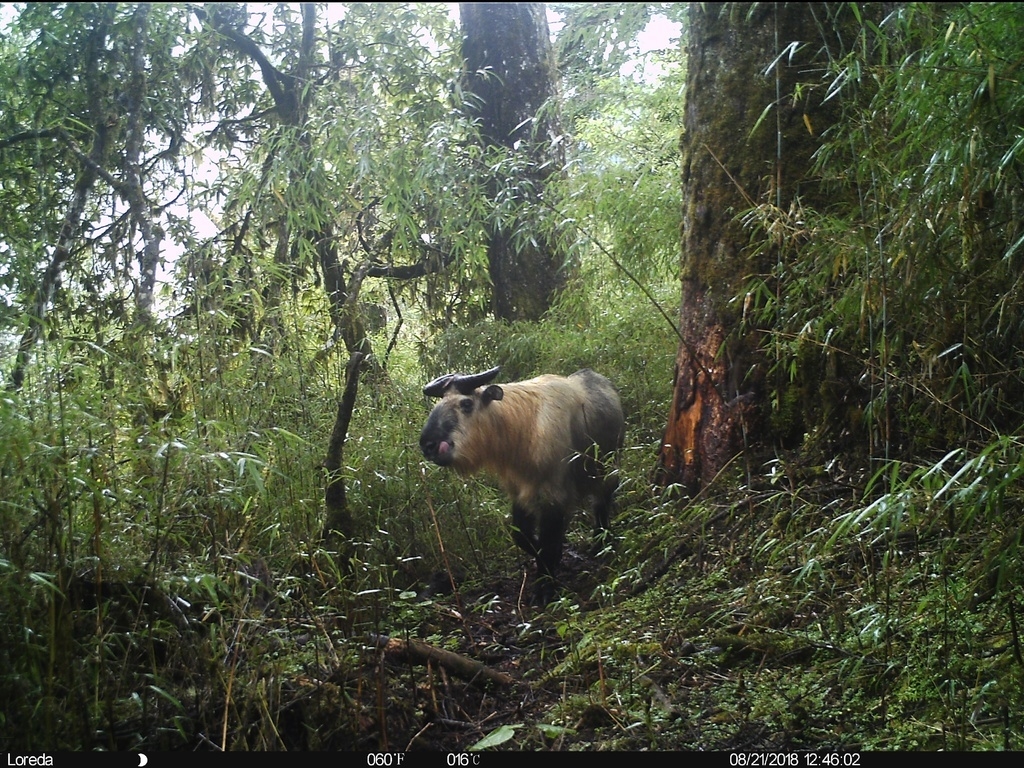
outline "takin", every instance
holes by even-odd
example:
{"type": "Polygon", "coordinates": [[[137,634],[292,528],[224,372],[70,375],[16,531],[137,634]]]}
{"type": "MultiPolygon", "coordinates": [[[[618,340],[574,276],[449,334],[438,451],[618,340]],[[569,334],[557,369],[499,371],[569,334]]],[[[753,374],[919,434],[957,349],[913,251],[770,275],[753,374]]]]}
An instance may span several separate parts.
{"type": "Polygon", "coordinates": [[[500,385],[492,383],[501,368],[496,367],[480,374],[445,374],[424,387],[424,395],[441,399],[431,411],[420,437],[420,447],[426,459],[466,476],[482,470],[495,476],[511,499],[514,542],[537,562],[536,601],[545,605],[554,595],[554,573],[561,560],[566,529],[577,506],[592,498],[595,533],[603,533],[608,527],[618,480],[613,464],[624,441],[624,419],[618,391],[607,378],[587,368],[568,376],[544,375],[524,381],[500,385]]]}

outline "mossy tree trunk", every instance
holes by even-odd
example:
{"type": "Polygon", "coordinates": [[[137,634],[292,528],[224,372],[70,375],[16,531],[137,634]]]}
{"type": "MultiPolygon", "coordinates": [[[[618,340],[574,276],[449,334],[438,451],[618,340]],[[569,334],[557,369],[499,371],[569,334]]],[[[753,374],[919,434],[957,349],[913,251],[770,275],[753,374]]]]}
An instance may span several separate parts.
{"type": "MultiPolygon", "coordinates": [[[[515,184],[516,203],[527,204],[540,200],[546,181],[561,169],[565,161],[560,147],[558,122],[551,109],[541,111],[555,93],[556,65],[543,3],[461,3],[460,7],[467,90],[475,95],[484,140],[491,145],[514,151],[523,162],[515,165],[524,169],[523,177],[496,183],[491,196],[498,196],[498,186],[515,184]]],[[[565,284],[564,255],[560,248],[527,220],[491,226],[488,248],[489,270],[493,286],[492,311],[496,318],[511,320],[537,320],[549,308],[556,292],[565,284]]]]}
{"type": "Polygon", "coordinates": [[[680,483],[692,493],[713,479],[747,442],[760,438],[765,371],[757,348],[762,331],[743,323],[744,286],[752,276],[771,273],[779,254],[773,247],[752,248],[751,235],[738,220],[738,214],[766,202],[786,211],[798,200],[819,208],[824,194],[807,174],[824,130],[837,118],[836,102],[823,103],[824,46],[821,37],[822,5],[805,4],[690,4],[688,75],[683,137],[681,141],[683,186],[681,340],[676,360],[673,401],[659,456],[658,477],[663,484],[680,483]]]}

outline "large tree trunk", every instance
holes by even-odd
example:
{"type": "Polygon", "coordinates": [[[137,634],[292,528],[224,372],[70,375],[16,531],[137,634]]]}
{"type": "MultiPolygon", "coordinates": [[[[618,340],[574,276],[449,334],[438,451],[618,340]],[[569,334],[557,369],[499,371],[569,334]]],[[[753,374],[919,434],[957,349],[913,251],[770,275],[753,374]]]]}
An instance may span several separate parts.
{"type": "MultiPolygon", "coordinates": [[[[546,181],[563,167],[561,143],[554,140],[560,132],[557,120],[550,111],[539,117],[538,110],[555,95],[556,68],[544,3],[460,3],[467,90],[480,99],[477,108],[485,141],[517,152],[529,165],[526,179],[516,179],[521,204],[539,201],[546,181]]],[[[556,292],[565,284],[564,255],[557,245],[524,220],[511,225],[494,226],[489,234],[488,257],[493,289],[492,310],[496,318],[536,320],[549,308],[556,292]]]]}
{"type": "Polygon", "coordinates": [[[752,258],[749,237],[736,215],[765,201],[787,211],[796,199],[819,208],[821,192],[807,174],[822,133],[836,117],[836,102],[822,103],[822,35],[810,4],[730,4],[726,6],[693,3],[689,10],[688,76],[682,148],[683,189],[681,342],[676,361],[674,396],[659,459],[659,480],[695,491],[713,479],[744,445],[760,436],[759,406],[763,398],[764,371],[758,351],[758,331],[741,328],[744,301],[736,301],[750,276],[772,272],[778,253],[765,247],[752,258]],[[780,57],[781,51],[795,41],[800,46],[780,57]],[[800,98],[793,97],[800,83],[816,87],[805,87],[800,98]]]}

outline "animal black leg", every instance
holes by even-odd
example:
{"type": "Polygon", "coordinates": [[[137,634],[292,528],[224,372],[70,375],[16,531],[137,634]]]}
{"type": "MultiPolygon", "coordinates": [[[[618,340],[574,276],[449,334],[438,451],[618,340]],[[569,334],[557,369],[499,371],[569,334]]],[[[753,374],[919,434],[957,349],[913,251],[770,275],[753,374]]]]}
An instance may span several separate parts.
{"type": "Polygon", "coordinates": [[[544,507],[539,516],[539,530],[537,540],[539,547],[536,557],[537,565],[537,579],[535,589],[535,602],[539,605],[546,605],[555,595],[555,573],[561,560],[565,531],[565,517],[564,510],[557,506],[544,507]]]}
{"type": "Polygon", "coordinates": [[[534,518],[527,509],[515,503],[512,510],[513,539],[517,546],[529,555],[535,558],[539,556],[539,546],[536,539],[534,518]]]}
{"type": "Polygon", "coordinates": [[[614,499],[618,486],[618,479],[614,477],[608,477],[602,482],[601,487],[595,498],[594,513],[595,535],[603,533],[609,528],[611,515],[614,508],[614,499]]]}

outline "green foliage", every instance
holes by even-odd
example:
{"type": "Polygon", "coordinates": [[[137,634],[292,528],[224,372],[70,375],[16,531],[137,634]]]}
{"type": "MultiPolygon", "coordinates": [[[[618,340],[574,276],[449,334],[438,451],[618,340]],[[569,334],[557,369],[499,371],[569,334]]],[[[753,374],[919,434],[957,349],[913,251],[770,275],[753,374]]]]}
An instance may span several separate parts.
{"type": "MultiPolygon", "coordinates": [[[[767,630],[774,625],[769,618],[783,608],[789,636],[807,638],[817,650],[816,668],[842,690],[862,710],[878,700],[883,718],[871,744],[885,749],[999,749],[1017,736],[1017,725],[1006,727],[1006,713],[1019,706],[1020,637],[1017,625],[1020,600],[1021,447],[1018,439],[1002,436],[972,456],[964,449],[953,450],[934,464],[912,467],[897,461],[883,467],[866,483],[863,502],[852,505],[840,498],[814,498],[815,490],[803,483],[793,488],[795,466],[777,474],[778,494],[770,504],[782,510],[754,548],[760,579],[748,586],[744,602],[767,630]],[[771,603],[783,592],[798,598],[775,607],[771,603]]],[[[825,471],[840,477],[844,470],[834,465],[825,471]]]]}
{"type": "Polygon", "coordinates": [[[6,170],[0,188],[0,228],[4,258],[0,281],[5,289],[4,302],[17,295],[25,303],[54,291],[53,274],[61,278],[61,247],[77,246],[64,275],[63,288],[74,292],[73,301],[56,303],[57,314],[67,312],[69,302],[81,316],[93,312],[112,318],[124,317],[131,290],[127,285],[134,259],[124,257],[137,233],[123,208],[134,176],[144,179],[154,200],[178,194],[183,133],[190,121],[210,115],[179,96],[192,90],[193,82],[175,58],[174,47],[187,35],[187,11],[163,4],[146,11],[145,36],[135,33],[142,7],[84,3],[78,4],[27,4],[14,18],[0,48],[0,70],[7,85],[0,94],[0,150],[6,170]],[[146,60],[145,97],[137,90],[139,58],[146,60]],[[91,207],[85,212],[86,192],[92,193],[91,207]],[[146,126],[144,141],[138,141],[142,124],[146,126]],[[87,213],[85,223],[75,220],[87,213]]]}
{"type": "Polygon", "coordinates": [[[502,725],[471,746],[467,747],[467,751],[481,751],[504,744],[515,736],[515,730],[522,726],[516,725],[502,725]]]}
{"type": "Polygon", "coordinates": [[[637,749],[652,746],[694,749],[753,742],[766,749],[804,749],[825,743],[834,750],[1008,749],[1019,743],[1022,664],[1020,660],[1020,440],[998,440],[973,460],[956,451],[940,462],[899,473],[882,499],[851,503],[844,484],[850,478],[837,458],[818,480],[797,454],[773,463],[751,489],[735,476],[680,512],[670,504],[646,504],[646,531],[639,533],[625,520],[618,553],[636,565],[633,574],[620,567],[619,599],[602,610],[585,612],[560,604],[555,620],[567,649],[555,678],[567,693],[547,714],[549,724],[587,729],[604,748],[637,749]]]}
{"type": "Polygon", "coordinates": [[[645,5],[589,4],[564,7],[565,23],[558,37],[569,87],[563,108],[572,139],[567,160],[568,173],[553,213],[553,224],[562,228],[584,253],[596,253],[604,246],[643,284],[656,284],[677,272],[681,213],[678,147],[685,77],[681,45],[670,42],[668,49],[636,54],[637,38],[655,11],[673,16],[671,8],[645,5]],[[642,60],[657,73],[648,83],[644,69],[624,67],[626,50],[632,63],[642,60]],[[606,61],[577,60],[571,51],[606,52],[606,61]]]}
{"type": "MultiPolygon", "coordinates": [[[[610,105],[628,91],[636,109],[613,116],[624,138],[608,142],[598,116],[581,131],[575,188],[530,195],[531,170],[513,153],[481,150],[464,108],[456,29],[443,6],[353,4],[316,17],[314,48],[303,48],[304,19],[298,6],[274,5],[250,14],[229,3],[198,9],[155,5],[140,27],[140,5],[48,5],[20,8],[0,48],[2,155],[9,172],[0,186],[3,376],[20,364],[18,337],[36,322],[41,332],[26,348],[24,379],[0,402],[0,663],[0,740],[12,750],[185,748],[257,749],[350,747],[363,727],[360,649],[368,634],[432,634],[436,605],[415,595],[426,585],[477,584],[512,573],[523,556],[512,549],[505,496],[485,480],[463,480],[423,463],[416,440],[428,407],[419,389],[436,367],[472,367],[498,352],[508,376],[596,367],[619,383],[629,413],[631,447],[623,461],[623,498],[645,499],[643,475],[665,411],[675,336],[650,304],[652,298],[674,313],[675,119],[668,90],[652,102],[653,132],[634,132],[632,120],[646,120],[645,89],[609,80],[601,97],[610,105]],[[545,325],[481,323],[488,304],[484,233],[495,220],[524,242],[547,230],[567,246],[574,281],[545,325]],[[362,382],[341,469],[355,528],[343,554],[323,549],[324,475],[320,468],[346,375],[324,248],[336,248],[345,292],[361,293],[360,312],[382,367],[362,382]],[[162,252],[155,314],[140,323],[139,226],[158,228],[162,252]],[[363,266],[405,268],[427,260],[448,267],[403,283],[357,285],[363,266]],[[267,83],[271,66],[284,90],[295,72],[307,79],[291,107],[267,83]],[[613,174],[639,194],[588,201],[613,174]],[[331,712],[332,727],[307,728],[307,708],[331,712]],[[129,184],[142,190],[143,207],[126,211],[129,184]],[[389,310],[380,329],[369,328],[373,305],[389,310]],[[642,225],[643,207],[657,208],[658,226],[642,225]],[[45,317],[31,317],[33,299],[41,297],[45,317]],[[247,55],[242,36],[268,58],[247,55]],[[61,228],[73,234],[60,252],[61,228]]],[[[514,726],[497,728],[490,744],[512,737],[514,726]]]]}
{"type": "Polygon", "coordinates": [[[774,401],[781,407],[789,388],[801,389],[806,408],[801,431],[864,435],[876,455],[934,450],[1015,430],[1021,422],[1021,364],[1017,351],[1024,346],[1024,330],[1009,307],[1019,305],[1022,179],[1018,157],[1024,106],[1015,70],[1021,55],[1021,13],[1017,6],[907,4],[896,9],[879,25],[865,19],[854,47],[835,50],[830,84],[821,97],[839,99],[845,111],[818,153],[815,172],[833,186],[835,205],[829,210],[759,208],[748,215],[757,243],[780,250],[774,273],[751,284],[748,296],[760,312],[749,319],[772,329],[766,347],[776,366],[774,401]],[[806,391],[822,381],[821,392],[806,391]]]}
{"type": "MultiPolygon", "coordinates": [[[[677,19],[676,6],[561,6],[565,105],[565,183],[532,195],[530,166],[513,153],[481,150],[462,93],[457,30],[443,5],[355,4],[317,11],[314,48],[304,48],[300,7],[207,6],[227,26],[217,31],[191,7],[151,5],[142,36],[138,5],[33,3],[16,9],[0,48],[0,361],[6,386],[25,329],[39,321],[22,384],[0,396],[0,740],[9,752],[93,749],[275,749],[400,748],[451,717],[443,708],[464,690],[433,669],[394,663],[369,646],[372,636],[415,637],[474,656],[494,651],[531,686],[533,703],[512,695],[504,717],[453,730],[459,748],[728,748],[745,746],[988,749],[1020,746],[1022,477],[1020,276],[1021,14],[1017,5],[900,6],[881,24],[864,17],[856,45],[838,51],[820,96],[841,99],[847,113],[820,150],[816,172],[836,189],[833,209],[748,212],[753,244],[782,254],[773,273],[753,281],[736,314],[766,332],[773,430],[801,453],[742,457],[695,501],[653,492],[647,479],[668,411],[677,341],[679,189],[677,150],[684,73],[680,47],[644,55],[660,77],[632,76],[639,32],[655,12],[677,19]],[[539,612],[506,600],[526,558],[511,545],[506,496],[485,479],[464,479],[423,462],[416,439],[429,407],[420,387],[440,373],[501,365],[503,381],[592,366],[619,385],[628,419],[619,510],[596,583],[539,612]],[[489,322],[485,231],[497,221],[523,243],[543,232],[566,248],[569,285],[540,324],[489,322]],[[324,249],[333,247],[379,366],[363,376],[340,467],[354,523],[343,553],[324,548],[324,455],[347,375],[324,249]],[[140,322],[142,217],[130,205],[129,185],[139,185],[164,247],[153,318],[140,322]],[[229,43],[225,28],[242,32],[282,74],[305,73],[295,120],[287,120],[257,61],[229,43]],[[410,268],[427,258],[447,268],[401,283],[364,276],[360,268],[410,268]],[[31,317],[57,253],[62,260],[42,317],[31,317]],[[143,73],[147,97],[133,102],[128,87],[143,73]],[[134,150],[131,125],[146,126],[134,150]]],[[[469,720],[505,696],[491,691],[455,716],[469,720]]],[[[569,536],[575,550],[585,524],[578,520],[569,536]]]]}
{"type": "MultiPolygon", "coordinates": [[[[498,364],[502,367],[501,380],[513,381],[547,372],[566,375],[587,366],[608,376],[620,388],[631,438],[628,442],[650,446],[660,436],[668,395],[663,372],[671,368],[678,340],[659,314],[651,308],[650,300],[609,263],[584,271],[562,296],[559,304],[551,310],[544,324],[483,322],[463,327],[454,326],[420,350],[426,380],[448,372],[482,370],[498,364]]],[[[655,298],[670,308],[676,300],[674,287],[663,285],[655,288],[655,298]]]]}
{"type": "Polygon", "coordinates": [[[686,10],[678,4],[668,3],[652,4],[592,3],[582,5],[577,3],[549,4],[561,22],[557,31],[557,45],[559,64],[570,92],[570,101],[581,103],[597,112],[605,105],[600,97],[591,102],[586,92],[599,81],[619,76],[624,68],[633,66],[646,55],[640,44],[640,36],[653,19],[664,18],[679,24],[686,10]]]}

